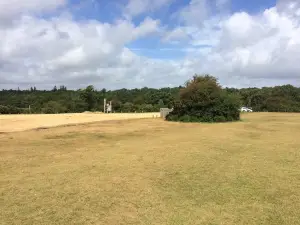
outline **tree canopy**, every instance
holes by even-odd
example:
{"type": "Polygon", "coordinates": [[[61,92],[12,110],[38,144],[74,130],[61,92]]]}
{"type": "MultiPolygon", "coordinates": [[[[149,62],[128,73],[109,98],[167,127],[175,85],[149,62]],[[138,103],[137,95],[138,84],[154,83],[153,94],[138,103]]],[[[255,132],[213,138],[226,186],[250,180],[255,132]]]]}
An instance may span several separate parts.
{"type": "MultiPolygon", "coordinates": [[[[91,85],[82,90],[68,90],[66,86],[56,86],[49,90],[40,90],[36,87],[32,87],[27,90],[21,90],[17,88],[16,90],[0,90],[0,114],[37,113],[74,113],[88,111],[103,111],[103,99],[105,98],[113,103],[113,112],[157,112],[161,108],[167,107],[171,108],[177,104],[180,98],[184,99],[188,102],[194,99],[190,99],[190,93],[196,93],[204,97],[203,99],[207,98],[206,93],[202,89],[203,84],[208,90],[212,89],[212,94],[208,96],[213,100],[215,95],[227,93],[235,96],[239,96],[241,100],[241,105],[251,107],[256,111],[283,112],[300,112],[300,88],[289,85],[278,86],[274,87],[252,88],[244,88],[240,89],[232,88],[223,88],[218,84],[214,84],[214,78],[197,77],[196,80],[203,79],[209,79],[209,81],[202,83],[203,82],[193,84],[193,79],[189,80],[192,84],[186,89],[188,82],[184,87],[164,88],[156,89],[152,88],[130,89],[109,90],[105,89],[98,90],[91,85]],[[190,89],[192,92],[185,92],[190,89]],[[197,90],[198,85],[201,89],[197,90]]],[[[198,104],[207,104],[204,100],[198,104]]]]}
{"type": "Polygon", "coordinates": [[[94,109],[92,108],[94,108],[97,101],[95,90],[93,85],[90,85],[83,90],[80,90],[80,98],[85,102],[87,106],[87,110],[90,111],[94,109]]]}
{"type": "Polygon", "coordinates": [[[165,119],[172,121],[195,122],[216,122],[235,121],[240,119],[240,110],[241,103],[238,95],[229,93],[222,89],[218,82],[216,78],[209,75],[199,76],[195,75],[192,79],[186,82],[185,88],[181,89],[179,96],[179,101],[175,105],[173,111],[165,119]]]}

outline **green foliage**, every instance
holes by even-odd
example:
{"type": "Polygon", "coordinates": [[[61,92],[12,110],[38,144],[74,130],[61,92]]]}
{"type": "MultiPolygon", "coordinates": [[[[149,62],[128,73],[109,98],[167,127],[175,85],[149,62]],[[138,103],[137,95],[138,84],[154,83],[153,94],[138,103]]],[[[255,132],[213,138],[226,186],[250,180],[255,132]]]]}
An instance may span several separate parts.
{"type": "Polygon", "coordinates": [[[264,87],[260,89],[258,88],[245,88],[240,90],[231,88],[225,88],[230,93],[236,93],[240,95],[244,106],[252,107],[254,111],[282,112],[300,112],[300,88],[295,87],[291,85],[282,85],[284,86],[268,87],[264,87]]]}
{"type": "Polygon", "coordinates": [[[159,108],[165,108],[166,107],[162,99],[160,99],[158,103],[159,108]]]}
{"type": "Polygon", "coordinates": [[[67,108],[64,106],[59,102],[54,101],[50,101],[46,103],[45,102],[43,109],[42,107],[42,112],[46,114],[52,114],[61,113],[65,113],[67,112],[67,108]]]}
{"type": "Polygon", "coordinates": [[[26,113],[26,110],[13,106],[6,106],[0,105],[0,114],[17,114],[26,113]]]}
{"type": "Polygon", "coordinates": [[[9,108],[6,106],[4,106],[0,105],[0,114],[9,114],[9,108]]]}
{"type": "Polygon", "coordinates": [[[241,103],[237,95],[233,94],[229,94],[221,88],[217,81],[214,77],[207,75],[203,76],[199,76],[195,75],[192,79],[186,82],[186,86],[180,91],[180,95],[179,102],[174,106],[174,110],[165,118],[170,121],[193,122],[218,122],[235,121],[240,119],[240,114],[239,110],[241,103]]]}
{"type": "Polygon", "coordinates": [[[96,97],[96,93],[93,85],[89,85],[89,86],[85,88],[87,89],[81,90],[80,95],[80,96],[85,102],[87,106],[87,110],[90,111],[92,111],[95,106],[95,105],[97,101],[96,97]]]}
{"type": "MultiPolygon", "coordinates": [[[[152,104],[141,104],[138,108],[138,112],[152,112],[154,107],[153,106],[152,104]]],[[[154,110],[157,111],[159,110],[154,110]]]]}
{"type": "MultiPolygon", "coordinates": [[[[283,112],[300,112],[300,89],[291,85],[286,85],[274,87],[254,88],[245,88],[241,89],[229,88],[221,89],[220,85],[215,82],[215,78],[209,76],[203,77],[196,77],[188,81],[191,92],[184,93],[186,87],[180,87],[155,89],[151,88],[131,89],[123,89],[111,91],[104,88],[98,91],[91,85],[83,90],[69,90],[64,86],[54,86],[50,91],[42,90],[38,90],[35,86],[27,90],[4,90],[0,91],[0,114],[25,113],[58,113],[63,112],[70,113],[77,112],[75,113],[83,112],[87,110],[94,111],[103,111],[103,99],[105,98],[113,103],[113,112],[158,112],[160,108],[166,107],[171,108],[180,102],[180,98],[184,99],[188,102],[193,103],[195,94],[202,97],[197,107],[204,107],[207,103],[207,97],[212,102],[221,100],[215,96],[226,93],[225,98],[222,104],[229,104],[231,98],[236,98],[240,97],[241,105],[251,107],[256,111],[283,112]],[[193,79],[199,80],[200,84],[193,84],[193,79]],[[202,80],[207,88],[202,89],[202,80]],[[52,103],[57,102],[58,104],[52,103]]],[[[224,120],[216,115],[216,120],[224,120]]],[[[207,119],[207,114],[202,116],[207,119]]],[[[194,120],[194,118],[189,118],[189,120],[194,120]]]]}

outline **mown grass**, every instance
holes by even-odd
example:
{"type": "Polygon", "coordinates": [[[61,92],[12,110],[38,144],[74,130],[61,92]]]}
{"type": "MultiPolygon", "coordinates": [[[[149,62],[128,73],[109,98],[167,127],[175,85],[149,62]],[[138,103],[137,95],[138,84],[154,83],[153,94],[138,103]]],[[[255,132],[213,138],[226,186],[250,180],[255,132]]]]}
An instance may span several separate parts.
{"type": "Polygon", "coordinates": [[[243,115],[243,122],[219,124],[190,124],[167,122],[155,119],[124,121],[113,121],[82,125],[14,133],[0,133],[1,172],[0,170],[1,215],[0,224],[219,224],[255,224],[286,225],[300,224],[300,114],[254,113],[243,115]]]}

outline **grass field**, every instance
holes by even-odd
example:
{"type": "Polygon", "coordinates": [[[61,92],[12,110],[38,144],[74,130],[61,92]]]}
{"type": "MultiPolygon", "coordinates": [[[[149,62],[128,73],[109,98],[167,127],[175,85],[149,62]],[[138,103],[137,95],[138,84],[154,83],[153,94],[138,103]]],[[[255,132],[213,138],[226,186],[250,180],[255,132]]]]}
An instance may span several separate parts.
{"type": "Polygon", "coordinates": [[[0,207],[1,215],[0,224],[103,224],[108,225],[131,224],[199,224],[208,225],[218,224],[227,225],[246,224],[295,225],[300,223],[300,114],[253,113],[244,115],[241,122],[221,124],[186,124],[167,122],[157,119],[106,121],[63,127],[0,134],[1,169],[0,174],[0,207]]]}
{"type": "Polygon", "coordinates": [[[52,127],[64,125],[69,125],[83,123],[103,121],[112,120],[137,119],[138,118],[149,118],[158,117],[160,113],[115,113],[111,114],[97,113],[71,113],[67,114],[47,114],[15,115],[0,115],[0,132],[10,132],[21,131],[39,128],[52,127]]]}

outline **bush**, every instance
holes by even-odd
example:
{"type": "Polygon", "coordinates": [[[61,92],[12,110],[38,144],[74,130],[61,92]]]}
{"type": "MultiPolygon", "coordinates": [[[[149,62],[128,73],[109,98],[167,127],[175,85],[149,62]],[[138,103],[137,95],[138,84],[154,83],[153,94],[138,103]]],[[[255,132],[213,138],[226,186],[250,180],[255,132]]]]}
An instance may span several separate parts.
{"type": "Polygon", "coordinates": [[[0,105],[0,114],[9,114],[10,112],[9,111],[9,107],[0,105]]]}
{"type": "Polygon", "coordinates": [[[23,113],[24,110],[20,108],[12,106],[6,106],[0,105],[0,114],[19,114],[23,113]]]}
{"type": "Polygon", "coordinates": [[[45,102],[43,109],[42,107],[42,112],[46,114],[50,114],[63,113],[67,112],[67,108],[60,103],[55,101],[50,101],[46,103],[45,102]]]}
{"type": "Polygon", "coordinates": [[[238,96],[234,94],[229,94],[221,88],[217,81],[217,79],[209,75],[201,76],[196,75],[190,80],[186,82],[186,86],[180,92],[179,101],[175,103],[173,111],[167,115],[166,120],[170,121],[193,122],[218,122],[235,121],[240,120],[240,113],[239,109],[241,104],[238,96]]]}

